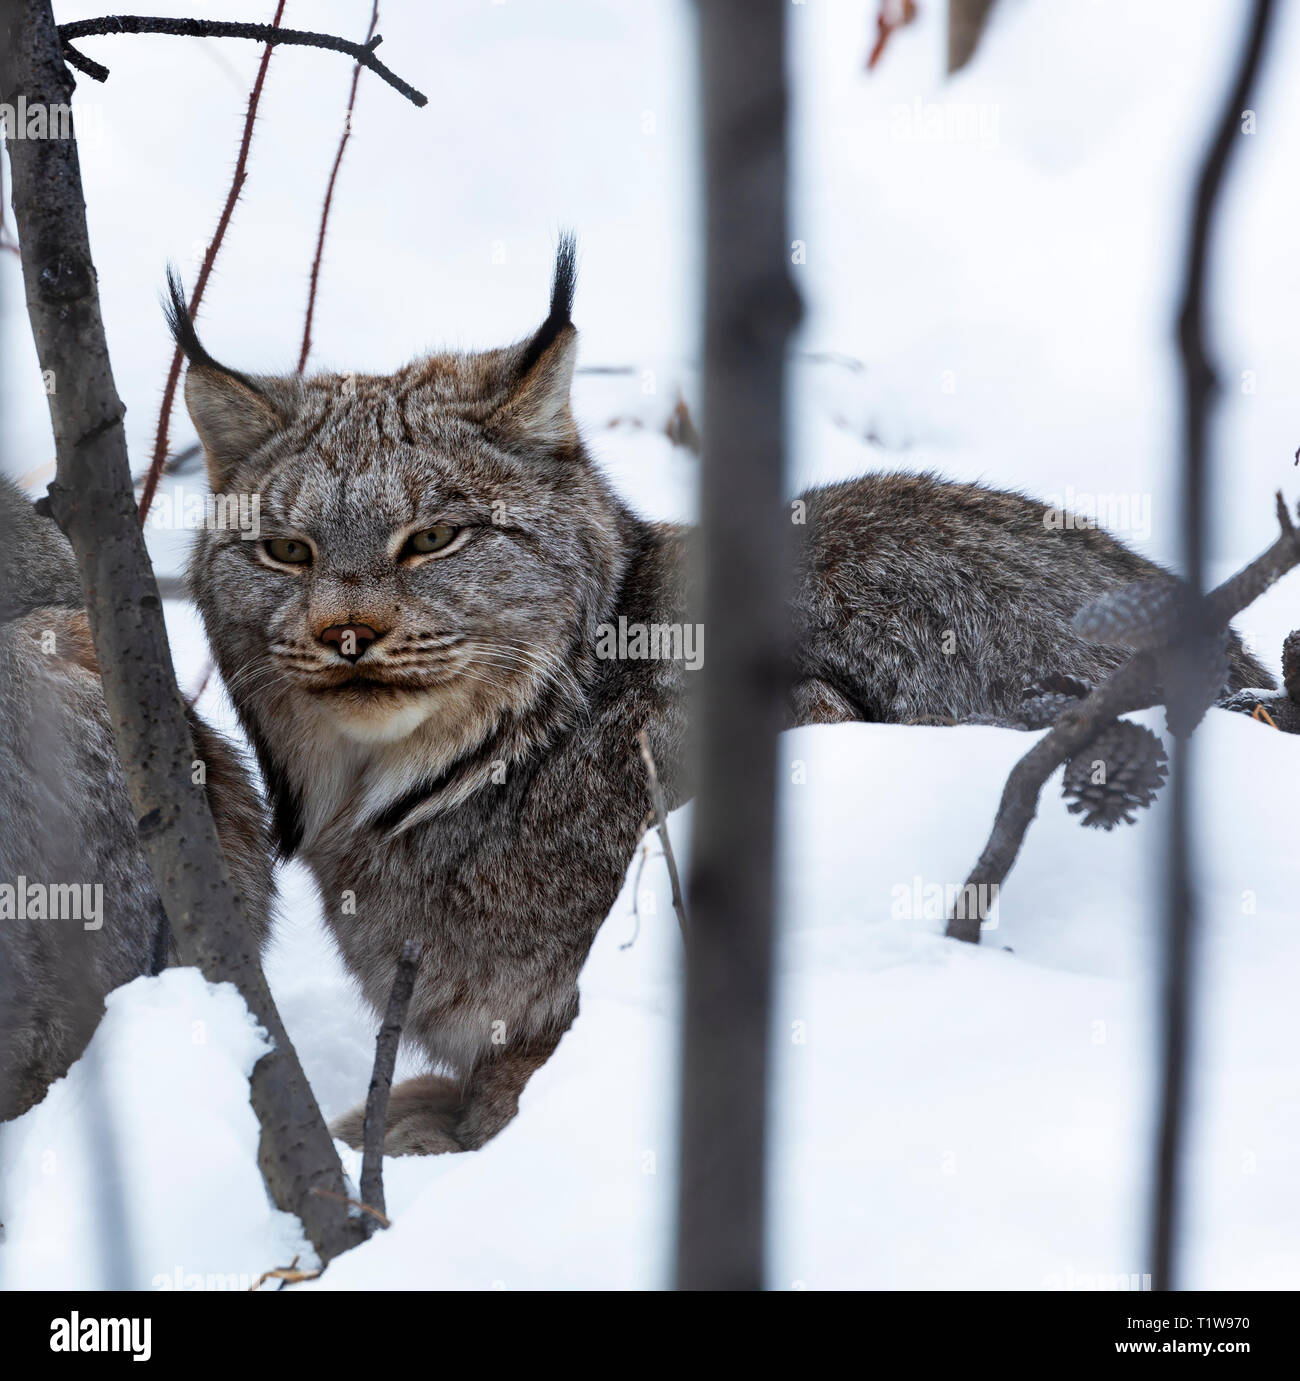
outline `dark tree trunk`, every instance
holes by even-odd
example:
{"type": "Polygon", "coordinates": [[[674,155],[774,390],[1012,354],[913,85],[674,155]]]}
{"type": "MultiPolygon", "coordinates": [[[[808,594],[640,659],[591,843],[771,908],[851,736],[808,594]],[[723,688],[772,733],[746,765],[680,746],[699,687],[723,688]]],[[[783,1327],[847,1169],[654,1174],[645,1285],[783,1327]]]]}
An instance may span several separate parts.
{"type": "Polygon", "coordinates": [[[950,75],[964,67],[973,55],[982,35],[993,0],[948,0],[947,69],[950,75]]]}
{"type": "Polygon", "coordinates": [[[698,787],[689,882],[677,1278],[683,1289],[756,1289],[762,1285],[764,1157],[773,885],[775,741],[783,721],[786,679],[789,510],[783,505],[784,363],[786,340],[798,317],[798,301],[790,283],[786,212],[784,21],[788,5],[778,0],[701,0],[698,8],[706,189],[706,224],[701,599],[708,651],[694,713],[698,787]]]}

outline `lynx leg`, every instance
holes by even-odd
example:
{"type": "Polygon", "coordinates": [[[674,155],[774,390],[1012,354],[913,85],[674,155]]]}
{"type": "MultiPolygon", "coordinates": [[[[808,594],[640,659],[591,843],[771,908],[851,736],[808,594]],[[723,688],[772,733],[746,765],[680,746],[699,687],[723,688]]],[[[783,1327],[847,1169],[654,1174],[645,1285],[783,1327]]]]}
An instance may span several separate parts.
{"type": "MultiPolygon", "coordinates": [[[[395,1086],[390,1094],[385,1141],[385,1155],[427,1155],[477,1149],[497,1134],[517,1114],[520,1095],[529,1078],[551,1056],[563,1032],[557,1032],[554,1036],[503,1049],[488,1057],[472,1074],[467,1085],[439,1075],[419,1076],[395,1086]]],[[[363,1149],[364,1106],[360,1104],[331,1125],[332,1134],[357,1150],[363,1149]]]]}
{"type": "Polygon", "coordinates": [[[456,1130],[457,1138],[466,1149],[477,1149],[501,1131],[517,1115],[520,1095],[529,1079],[553,1053],[560,1038],[561,1032],[555,1036],[512,1048],[508,1047],[489,1057],[474,1073],[456,1130]]]}
{"type": "Polygon", "coordinates": [[[829,683],[817,677],[808,677],[798,681],[791,689],[789,699],[789,727],[796,727],[808,724],[858,722],[863,719],[862,713],[842,694],[829,683]]]}

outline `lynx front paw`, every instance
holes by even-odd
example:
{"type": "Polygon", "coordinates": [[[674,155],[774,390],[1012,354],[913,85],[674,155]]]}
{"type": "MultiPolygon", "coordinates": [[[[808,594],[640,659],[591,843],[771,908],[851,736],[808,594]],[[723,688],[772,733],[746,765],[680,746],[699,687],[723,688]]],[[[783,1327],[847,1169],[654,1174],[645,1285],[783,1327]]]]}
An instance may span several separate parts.
{"type": "MultiPolygon", "coordinates": [[[[396,1123],[390,1116],[384,1142],[384,1155],[427,1155],[454,1152],[465,1149],[454,1135],[453,1124],[446,1114],[430,1109],[408,1112],[396,1123]]],[[[333,1121],[330,1129],[333,1136],[359,1151],[364,1148],[364,1105],[360,1105],[333,1121]]]]}
{"type": "MultiPolygon", "coordinates": [[[[460,1151],[466,1148],[456,1135],[456,1126],[461,1112],[459,1087],[451,1081],[438,1076],[425,1076],[401,1083],[390,1093],[384,1149],[386,1155],[429,1155],[460,1151]]],[[[363,1103],[335,1120],[331,1126],[332,1135],[358,1151],[364,1148],[364,1108],[363,1103]]]]}
{"type": "Polygon", "coordinates": [[[434,1113],[423,1116],[408,1117],[396,1126],[390,1126],[385,1141],[385,1155],[430,1155],[457,1152],[466,1149],[457,1139],[447,1121],[434,1113]]]}

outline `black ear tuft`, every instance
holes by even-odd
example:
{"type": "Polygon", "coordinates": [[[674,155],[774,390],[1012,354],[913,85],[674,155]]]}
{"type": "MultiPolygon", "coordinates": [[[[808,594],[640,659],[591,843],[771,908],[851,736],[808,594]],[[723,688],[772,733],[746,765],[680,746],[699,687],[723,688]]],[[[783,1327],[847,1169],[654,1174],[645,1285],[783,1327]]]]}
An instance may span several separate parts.
{"type": "Polygon", "coordinates": [[[192,321],[179,273],[173,264],[167,264],[167,294],[162,298],[165,317],[171,335],[191,366],[210,369],[232,377],[257,393],[262,392],[248,377],[216,361],[201,344],[192,321]]]}
{"type": "Polygon", "coordinates": [[[165,318],[174,341],[190,363],[207,363],[207,353],[199,341],[190,316],[183,286],[178,272],[174,264],[168,263],[166,271],[167,292],[162,300],[165,318]]]}
{"type": "Polygon", "coordinates": [[[548,316],[529,341],[517,369],[520,377],[526,375],[550,346],[565,329],[571,326],[571,315],[576,283],[576,239],[572,231],[565,231],[560,234],[556,256],[549,312],[548,316]]]}
{"type": "Polygon", "coordinates": [[[561,232],[558,243],[548,320],[557,318],[565,325],[570,324],[576,284],[576,238],[571,229],[561,232]]]}

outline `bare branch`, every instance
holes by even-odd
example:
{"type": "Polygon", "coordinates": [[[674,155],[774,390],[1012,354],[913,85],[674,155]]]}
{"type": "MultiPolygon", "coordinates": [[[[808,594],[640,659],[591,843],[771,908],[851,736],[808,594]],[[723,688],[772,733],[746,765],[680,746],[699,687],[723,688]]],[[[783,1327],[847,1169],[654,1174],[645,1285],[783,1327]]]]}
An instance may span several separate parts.
{"type": "Polygon", "coordinates": [[[1206,617],[1212,627],[1226,627],[1230,620],[1256,600],[1282,576],[1300,562],[1300,535],[1291,520],[1281,490],[1276,495],[1276,510],[1281,530],[1278,539],[1267,550],[1206,596],[1206,617]]]}
{"type": "Polygon", "coordinates": [[[894,32],[914,21],[918,15],[915,0],[878,0],[878,9],[876,21],[876,36],[865,65],[868,71],[875,70],[894,32]]]}
{"type": "Polygon", "coordinates": [[[374,50],[383,41],[380,35],[370,36],[365,44],[357,44],[329,34],[279,28],[275,25],[193,19],[138,16],[108,16],[61,25],[58,31],[65,59],[95,80],[105,81],[110,71],[72,47],[72,41],[85,37],[124,34],[149,34],[206,38],[213,37],[243,38],[274,45],[309,46],[338,52],[351,56],[361,65],[373,72],[418,107],[427,105],[427,97],[400,78],[375,57],[374,50]]]}
{"type": "MultiPolygon", "coordinates": [[[[1013,768],[1006,783],[990,837],[958,898],[970,895],[965,888],[984,885],[1001,886],[1016,859],[1025,834],[1036,813],[1040,791],[1053,772],[1120,715],[1157,703],[1154,685],[1156,668],[1153,656],[1140,652],[1075,708],[1062,714],[1051,731],[1038,741],[1013,768]]],[[[980,936],[980,917],[957,913],[969,909],[955,904],[946,928],[947,937],[978,944],[980,936]]]]}
{"type": "Polygon", "coordinates": [[[319,1270],[302,1270],[296,1265],[299,1259],[296,1255],[288,1268],[274,1268],[262,1273],[256,1282],[249,1287],[251,1292],[258,1290],[268,1279],[275,1279],[281,1282],[279,1288],[283,1289],[286,1285],[318,1278],[323,1272],[319,1270]]]}
{"type": "MultiPolygon", "coordinates": [[[[337,179],[345,151],[351,135],[352,121],[362,65],[360,61],[354,66],[343,128],[328,181],[322,207],[317,240],[310,276],[310,284],[297,372],[300,376],[304,373],[312,342],[311,335],[326,232],[337,179]]],[[[379,0],[374,0],[366,40],[367,45],[373,40],[379,17],[379,0]]]]}
{"type": "MultiPolygon", "coordinates": [[[[195,318],[247,176],[247,165],[253,130],[273,47],[269,42],[264,49],[249,97],[241,139],[230,186],[214,235],[204,254],[195,287],[189,301],[190,318],[195,318]]],[[[139,517],[143,525],[168,459],[169,429],[184,355],[179,345],[174,345],[160,408],[152,457],[139,500],[139,517]]],[[[278,29],[287,0],[278,0],[271,28],[278,29]]]]}
{"type": "Polygon", "coordinates": [[[381,1218],[386,1210],[382,1174],[389,1098],[400,1037],[415,984],[421,956],[421,947],[416,941],[406,941],[398,959],[388,1007],[377,1038],[375,1060],[365,1108],[363,1128],[363,1158],[360,1183],[361,1198],[364,1206],[381,1218]]]}
{"type": "MultiPolygon", "coordinates": [[[[1015,861],[1026,832],[1035,815],[1041,789],[1059,766],[1089,743],[1121,715],[1164,703],[1164,691],[1160,688],[1161,662],[1154,652],[1140,652],[1075,707],[1060,715],[1051,730],[1026,753],[1009,775],[988,842],[966,884],[1001,886],[1015,861]]],[[[1282,533],[1272,546],[1208,595],[1201,605],[1206,625],[1212,630],[1226,629],[1231,620],[1280,578],[1300,563],[1300,539],[1279,493],[1278,500],[1282,533]]],[[[979,917],[959,916],[956,904],[945,931],[949,938],[979,943],[979,917]]]]}
{"type": "MultiPolygon", "coordinates": [[[[620,950],[630,949],[639,937],[640,927],[640,906],[639,901],[641,881],[649,851],[649,842],[643,830],[641,841],[638,848],[638,863],[633,886],[633,912],[634,926],[632,936],[619,946],[620,950]]],[[[653,811],[650,818],[653,823],[653,811]]]]}
{"type": "Polygon", "coordinates": [[[666,804],[654,759],[650,748],[646,732],[643,728],[638,733],[638,740],[643,761],[646,767],[649,793],[651,798],[657,830],[664,853],[670,880],[673,906],[685,941],[688,937],[687,918],[679,874],[667,824],[666,804]]]}

